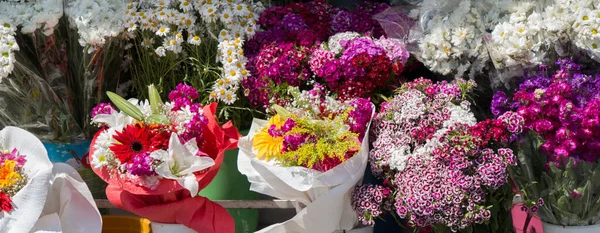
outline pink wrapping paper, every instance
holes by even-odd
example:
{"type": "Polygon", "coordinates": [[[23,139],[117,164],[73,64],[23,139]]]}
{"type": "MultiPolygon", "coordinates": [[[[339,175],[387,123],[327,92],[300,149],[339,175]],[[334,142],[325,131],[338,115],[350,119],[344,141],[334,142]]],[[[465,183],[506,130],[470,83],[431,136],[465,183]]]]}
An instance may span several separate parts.
{"type": "MultiPolygon", "coordinates": [[[[204,197],[198,196],[191,198],[189,191],[180,186],[175,180],[161,180],[157,188],[153,190],[149,188],[140,186],[111,177],[106,169],[101,169],[94,169],[95,173],[108,183],[106,193],[109,200],[115,206],[143,217],[155,222],[174,224],[182,224],[198,232],[207,233],[235,233],[235,225],[233,219],[224,208],[204,197]]],[[[220,127],[214,116],[218,104],[213,103],[204,107],[203,111],[208,120],[208,124],[204,130],[204,143],[200,149],[214,159],[215,163],[208,171],[196,175],[200,190],[207,186],[217,174],[222,163],[225,150],[237,148],[237,142],[241,135],[230,121],[220,127]]],[[[93,154],[93,146],[90,146],[90,154],[93,154]]],[[[92,145],[94,145],[97,135],[92,141],[92,145]]]]}

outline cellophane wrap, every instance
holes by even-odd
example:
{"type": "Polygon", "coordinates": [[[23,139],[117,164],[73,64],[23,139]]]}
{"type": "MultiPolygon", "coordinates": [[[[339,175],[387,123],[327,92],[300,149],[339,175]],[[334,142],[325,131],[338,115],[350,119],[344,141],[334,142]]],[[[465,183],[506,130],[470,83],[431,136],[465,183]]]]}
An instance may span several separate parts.
{"type": "MultiPolygon", "coordinates": [[[[238,170],[247,177],[251,184],[250,190],[284,200],[295,200],[305,207],[295,215],[292,219],[266,227],[258,232],[265,233],[329,233],[339,230],[350,230],[354,228],[357,222],[357,217],[352,208],[350,199],[354,187],[362,180],[367,163],[369,148],[368,137],[364,137],[360,150],[357,154],[327,172],[322,172],[304,167],[285,167],[277,165],[274,161],[266,161],[256,158],[256,152],[252,146],[252,141],[255,134],[267,125],[269,121],[254,119],[249,134],[239,140],[238,170]]],[[[370,125],[366,128],[368,133],[370,125]]]]}

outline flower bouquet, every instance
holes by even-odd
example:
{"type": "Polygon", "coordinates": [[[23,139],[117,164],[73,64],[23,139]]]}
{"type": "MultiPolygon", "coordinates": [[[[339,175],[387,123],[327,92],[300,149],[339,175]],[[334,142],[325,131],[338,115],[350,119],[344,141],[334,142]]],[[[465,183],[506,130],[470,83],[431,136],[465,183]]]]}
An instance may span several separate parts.
{"type": "Polygon", "coordinates": [[[525,202],[522,210],[528,212],[530,216],[537,213],[543,222],[545,232],[569,232],[580,227],[585,233],[600,230],[600,186],[597,181],[600,168],[598,163],[600,144],[600,125],[599,121],[600,99],[600,76],[583,72],[580,66],[568,59],[562,59],[557,62],[560,68],[548,76],[550,66],[542,66],[539,74],[525,78],[511,99],[503,92],[495,93],[492,105],[493,113],[497,115],[509,113],[519,116],[524,122],[523,132],[519,141],[519,167],[514,169],[513,176],[525,202]]]}
{"type": "Polygon", "coordinates": [[[452,83],[441,82],[433,83],[429,80],[421,78],[412,82],[404,84],[392,100],[383,104],[381,111],[374,120],[372,134],[372,147],[369,157],[372,172],[377,177],[383,179],[383,185],[365,185],[357,188],[352,197],[352,204],[364,225],[373,225],[376,218],[382,218],[387,211],[402,225],[400,219],[408,220],[408,225],[417,229],[429,228],[436,232],[456,231],[469,228],[475,232],[498,232],[500,228],[513,226],[500,221],[508,219],[508,212],[502,212],[505,203],[507,211],[512,201],[501,194],[508,178],[507,168],[516,163],[512,150],[506,147],[512,127],[521,127],[511,114],[496,120],[488,120],[477,123],[466,97],[475,86],[474,82],[459,79],[452,83]],[[489,227],[477,225],[490,222],[489,227]]]}
{"type": "Polygon", "coordinates": [[[383,37],[376,39],[353,32],[344,32],[331,36],[327,43],[323,43],[321,49],[317,49],[311,57],[309,62],[311,70],[319,77],[324,79],[326,84],[329,89],[336,93],[338,98],[343,99],[349,99],[359,97],[367,98],[372,96],[375,97],[374,93],[387,94],[391,94],[393,89],[399,87],[401,81],[400,76],[410,55],[402,41],[383,37]],[[384,93],[386,89],[391,93],[384,93]]]}
{"type": "Polygon", "coordinates": [[[81,232],[85,231],[97,233],[101,232],[101,217],[89,190],[75,170],[67,164],[58,163],[53,165],[49,160],[43,144],[32,134],[22,129],[9,126],[0,131],[0,229],[4,232],[81,232]]]}
{"type": "Polygon", "coordinates": [[[197,90],[185,84],[180,84],[169,95],[170,102],[163,103],[156,88],[149,86],[149,101],[139,101],[135,99],[126,100],[108,91],[108,96],[120,112],[108,104],[100,104],[94,109],[92,121],[102,127],[93,140],[90,151],[91,163],[95,172],[109,184],[106,191],[109,200],[116,206],[159,223],[182,224],[198,232],[234,232],[234,221],[225,209],[204,197],[198,196],[198,192],[209,184],[217,173],[222,163],[225,151],[236,147],[239,134],[230,122],[220,127],[215,119],[216,103],[204,107],[192,101],[198,98],[197,90]]]}
{"type": "Polygon", "coordinates": [[[367,162],[368,140],[364,135],[368,130],[374,110],[372,103],[366,99],[353,99],[346,101],[338,101],[328,96],[323,86],[316,84],[312,90],[300,92],[298,88],[289,88],[294,101],[284,106],[274,105],[270,109],[274,114],[268,121],[255,119],[248,135],[239,140],[240,150],[238,160],[238,166],[242,174],[246,175],[251,183],[251,190],[281,199],[298,201],[305,207],[293,218],[283,223],[275,224],[264,229],[259,232],[333,232],[337,230],[351,230],[355,225],[357,219],[350,205],[350,194],[354,186],[362,179],[367,162]]]}
{"type": "Polygon", "coordinates": [[[276,6],[269,8],[262,13],[258,22],[262,29],[244,45],[244,55],[247,59],[247,73],[241,81],[244,92],[252,106],[266,111],[272,102],[282,105],[290,98],[287,92],[289,86],[307,90],[311,88],[311,84],[316,81],[329,87],[332,95],[340,95],[345,99],[375,97],[374,90],[396,79],[405,62],[397,64],[397,54],[404,52],[408,55],[403,44],[384,39],[381,44],[375,38],[383,37],[383,30],[372,17],[390,6],[386,4],[366,2],[357,6],[354,11],[334,7],[324,1],[319,0],[303,3],[292,3],[285,6],[276,6]],[[355,43],[348,41],[348,46],[343,48],[339,44],[340,40],[349,40],[358,37],[366,37],[355,43]],[[335,57],[345,49],[349,50],[343,58],[335,57]],[[334,46],[329,49],[327,41],[331,36],[334,46]],[[392,72],[392,65],[397,67],[392,72]]]}

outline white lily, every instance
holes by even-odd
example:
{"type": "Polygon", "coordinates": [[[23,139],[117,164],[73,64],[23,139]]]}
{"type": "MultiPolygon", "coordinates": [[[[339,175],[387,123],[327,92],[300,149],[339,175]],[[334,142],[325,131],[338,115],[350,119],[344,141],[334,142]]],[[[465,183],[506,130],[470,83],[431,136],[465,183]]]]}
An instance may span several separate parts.
{"type": "Polygon", "coordinates": [[[194,139],[188,141],[185,145],[181,143],[176,133],[172,133],[169,142],[169,147],[167,151],[163,150],[153,151],[150,156],[163,162],[155,169],[155,172],[165,178],[176,180],[180,185],[189,190],[192,197],[197,196],[199,187],[194,172],[200,171],[210,167],[215,164],[212,158],[205,156],[196,156],[199,150],[194,139]]]}
{"type": "Polygon", "coordinates": [[[94,122],[99,123],[103,123],[114,129],[119,130],[125,127],[126,125],[134,123],[134,119],[121,112],[116,112],[116,111],[111,114],[99,114],[95,116],[92,120],[94,122]]]}

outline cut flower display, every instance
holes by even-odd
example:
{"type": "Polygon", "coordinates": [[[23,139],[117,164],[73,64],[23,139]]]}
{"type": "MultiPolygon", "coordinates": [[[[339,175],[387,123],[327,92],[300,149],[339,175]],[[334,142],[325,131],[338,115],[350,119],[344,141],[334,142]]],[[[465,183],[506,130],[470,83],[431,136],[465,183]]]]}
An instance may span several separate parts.
{"type": "Polygon", "coordinates": [[[307,206],[289,221],[267,227],[259,232],[331,232],[342,229],[349,230],[355,226],[356,218],[350,205],[350,194],[354,186],[361,180],[366,166],[368,149],[368,140],[366,136],[374,111],[374,105],[367,99],[353,99],[345,101],[338,101],[328,95],[323,86],[316,84],[311,91],[301,91],[297,88],[289,88],[294,101],[284,106],[275,105],[269,109],[275,114],[267,121],[255,119],[249,135],[240,140],[240,153],[238,159],[238,166],[242,174],[246,175],[251,183],[251,190],[282,199],[294,199],[307,206]]]}
{"type": "Polygon", "coordinates": [[[519,157],[520,166],[514,170],[514,177],[525,201],[524,210],[531,214],[537,213],[544,222],[556,225],[569,226],[581,226],[597,224],[600,219],[600,188],[597,179],[600,169],[598,161],[600,145],[600,88],[600,76],[594,72],[586,72],[583,67],[569,59],[561,59],[555,63],[559,69],[552,71],[550,66],[541,66],[538,74],[525,77],[514,94],[510,96],[503,92],[497,92],[494,96],[492,104],[492,112],[497,115],[511,114],[517,116],[524,125],[516,130],[522,133],[517,144],[520,150],[519,157]]]}
{"type": "Polygon", "coordinates": [[[119,207],[158,222],[171,223],[179,223],[200,232],[233,232],[233,220],[223,208],[203,197],[198,196],[198,192],[206,186],[216,174],[222,162],[224,151],[235,147],[239,135],[230,122],[222,127],[218,125],[215,119],[216,104],[202,106],[194,102],[198,97],[197,90],[185,84],[180,84],[169,95],[170,102],[163,103],[154,85],[149,87],[149,101],[126,100],[113,93],[108,93],[110,99],[120,111],[108,104],[100,104],[93,111],[93,122],[102,127],[92,142],[90,154],[91,164],[95,172],[108,182],[107,195],[110,201],[119,207]],[[208,208],[210,213],[193,218],[189,217],[208,208]],[[185,218],[176,217],[190,215],[185,218]],[[173,209],[166,212],[166,208],[173,209]]]}
{"type": "Polygon", "coordinates": [[[456,231],[491,221],[493,208],[504,207],[496,206],[500,200],[493,194],[506,184],[508,176],[507,168],[516,164],[516,159],[511,149],[505,146],[510,139],[510,126],[519,127],[519,121],[514,121],[512,115],[507,115],[498,120],[487,120],[478,123],[470,109],[470,105],[466,98],[475,85],[474,81],[457,80],[452,83],[441,82],[435,83],[429,80],[420,78],[412,82],[404,84],[392,100],[382,105],[382,111],[375,117],[372,132],[372,146],[369,158],[372,172],[378,177],[384,180],[383,185],[367,185],[357,188],[353,194],[352,203],[363,224],[372,225],[375,219],[382,217],[386,212],[408,221],[409,225],[418,228],[431,227],[435,230],[444,228],[456,231]]]}
{"type": "Polygon", "coordinates": [[[386,38],[381,27],[372,17],[390,7],[385,4],[367,2],[357,5],[355,10],[351,11],[333,6],[323,1],[312,1],[305,3],[292,3],[283,7],[277,6],[269,8],[262,13],[258,22],[263,30],[257,32],[255,36],[244,44],[244,54],[248,62],[246,66],[248,73],[241,82],[246,96],[253,107],[267,110],[272,103],[283,105],[291,99],[286,90],[289,86],[298,87],[302,90],[308,90],[314,82],[319,82],[330,90],[332,95],[342,100],[357,98],[374,98],[383,93],[390,92],[394,87],[398,87],[401,80],[400,76],[407,61],[409,55],[403,42],[399,40],[386,38]]]}

